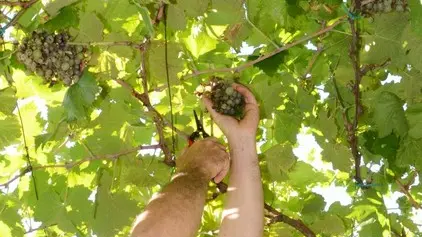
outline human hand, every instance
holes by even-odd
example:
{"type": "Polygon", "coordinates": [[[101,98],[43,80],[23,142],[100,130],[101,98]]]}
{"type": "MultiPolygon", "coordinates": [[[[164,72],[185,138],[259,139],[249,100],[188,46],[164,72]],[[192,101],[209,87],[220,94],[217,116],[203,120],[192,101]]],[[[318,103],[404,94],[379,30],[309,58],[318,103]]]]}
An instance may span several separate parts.
{"type": "Polygon", "coordinates": [[[183,153],[176,161],[176,166],[179,172],[194,173],[198,173],[204,178],[208,180],[215,179],[213,180],[217,183],[221,182],[228,172],[230,163],[229,160],[229,155],[226,151],[226,147],[218,142],[216,138],[208,138],[196,142],[183,153]]]}
{"type": "Polygon", "coordinates": [[[212,101],[208,98],[204,96],[203,99],[205,105],[215,122],[226,136],[231,146],[234,145],[242,139],[239,138],[253,139],[255,142],[256,133],[259,121],[259,108],[256,100],[253,94],[245,87],[239,84],[234,83],[232,86],[234,89],[244,96],[246,105],[245,106],[245,114],[244,118],[240,121],[230,116],[224,115],[217,112],[213,109],[213,105],[212,101]]]}

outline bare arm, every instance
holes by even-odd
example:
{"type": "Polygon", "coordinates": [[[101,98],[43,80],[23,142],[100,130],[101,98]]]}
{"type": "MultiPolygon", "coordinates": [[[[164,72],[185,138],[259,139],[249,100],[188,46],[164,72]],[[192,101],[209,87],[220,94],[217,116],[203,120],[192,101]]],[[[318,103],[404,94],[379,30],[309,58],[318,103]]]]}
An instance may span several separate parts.
{"type": "Polygon", "coordinates": [[[212,109],[211,101],[205,99],[204,101],[215,121],[226,135],[228,139],[231,153],[231,166],[228,191],[223,217],[222,226],[221,225],[219,236],[224,237],[259,237],[263,235],[264,218],[263,193],[255,141],[257,127],[259,120],[259,109],[256,101],[251,92],[242,86],[235,84],[233,87],[238,91],[245,96],[246,103],[245,110],[246,115],[243,120],[238,121],[230,117],[219,114],[212,109]]]}
{"type": "Polygon", "coordinates": [[[217,143],[215,139],[208,139],[196,143],[183,154],[177,161],[178,172],[172,180],[170,184],[163,189],[147,206],[142,214],[137,218],[132,233],[132,237],[191,237],[195,236],[200,224],[203,207],[205,203],[206,193],[209,181],[214,177],[220,181],[226,175],[228,168],[228,155],[225,151],[225,147],[217,143]]]}

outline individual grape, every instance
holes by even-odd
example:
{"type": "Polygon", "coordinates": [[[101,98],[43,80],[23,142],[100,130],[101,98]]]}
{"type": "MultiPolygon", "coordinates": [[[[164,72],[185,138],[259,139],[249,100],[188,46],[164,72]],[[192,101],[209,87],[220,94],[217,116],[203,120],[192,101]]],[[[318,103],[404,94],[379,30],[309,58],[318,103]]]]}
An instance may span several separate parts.
{"type": "Polygon", "coordinates": [[[50,35],[46,37],[46,42],[49,44],[53,44],[54,42],[54,37],[50,35]]]}
{"type": "Polygon", "coordinates": [[[227,87],[225,91],[226,94],[230,96],[231,95],[234,93],[234,89],[231,87],[227,87]]]}
{"type": "Polygon", "coordinates": [[[404,7],[401,5],[396,5],[396,9],[394,9],[398,12],[404,12],[404,7]]]}
{"type": "Polygon", "coordinates": [[[42,52],[38,49],[33,52],[33,56],[34,60],[37,60],[41,58],[42,56],[42,52]]]}
{"type": "Polygon", "coordinates": [[[83,46],[78,45],[77,47],[76,45],[76,50],[74,50],[78,53],[81,53],[83,50],[83,46]]]}
{"type": "Polygon", "coordinates": [[[32,50],[31,49],[27,49],[25,52],[25,53],[28,57],[32,55],[32,50]]]}
{"type": "Polygon", "coordinates": [[[61,64],[61,69],[64,71],[68,70],[70,67],[69,63],[67,62],[65,62],[61,64]]]}

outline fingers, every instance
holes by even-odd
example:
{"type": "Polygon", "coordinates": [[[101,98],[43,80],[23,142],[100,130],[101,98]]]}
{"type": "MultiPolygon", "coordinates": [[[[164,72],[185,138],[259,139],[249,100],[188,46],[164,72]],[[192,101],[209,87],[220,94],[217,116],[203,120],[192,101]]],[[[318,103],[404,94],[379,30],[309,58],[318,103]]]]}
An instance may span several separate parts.
{"type": "Polygon", "coordinates": [[[233,83],[233,88],[237,91],[244,96],[245,100],[245,101],[247,104],[251,104],[258,105],[254,95],[252,93],[249,89],[239,84],[235,83],[233,83]]]}
{"type": "Polygon", "coordinates": [[[221,115],[216,111],[213,109],[213,104],[211,100],[205,96],[203,96],[202,99],[203,102],[211,116],[214,120],[215,121],[217,122],[222,115],[221,115]]]}

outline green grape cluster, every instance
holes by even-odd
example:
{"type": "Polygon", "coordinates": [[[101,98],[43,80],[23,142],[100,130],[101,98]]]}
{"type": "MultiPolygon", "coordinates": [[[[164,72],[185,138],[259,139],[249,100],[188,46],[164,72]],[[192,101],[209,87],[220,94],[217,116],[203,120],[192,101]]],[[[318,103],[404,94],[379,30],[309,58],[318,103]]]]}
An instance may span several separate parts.
{"type": "Polygon", "coordinates": [[[407,1],[405,0],[376,0],[371,2],[364,5],[363,4],[363,9],[365,12],[372,13],[388,13],[394,11],[399,12],[403,12],[408,10],[407,1]]]}
{"type": "Polygon", "coordinates": [[[84,64],[88,57],[87,48],[79,45],[69,45],[70,35],[64,32],[60,33],[54,33],[50,34],[45,31],[35,31],[28,37],[24,38],[17,51],[17,59],[26,66],[26,68],[44,79],[46,83],[55,83],[59,81],[62,81],[64,85],[69,86],[77,82],[81,76],[84,64]]]}
{"type": "Polygon", "coordinates": [[[213,103],[213,109],[222,114],[231,116],[236,117],[240,117],[243,113],[245,102],[244,97],[238,92],[233,88],[231,84],[223,80],[218,80],[213,83],[211,93],[211,99],[213,103]]]}

